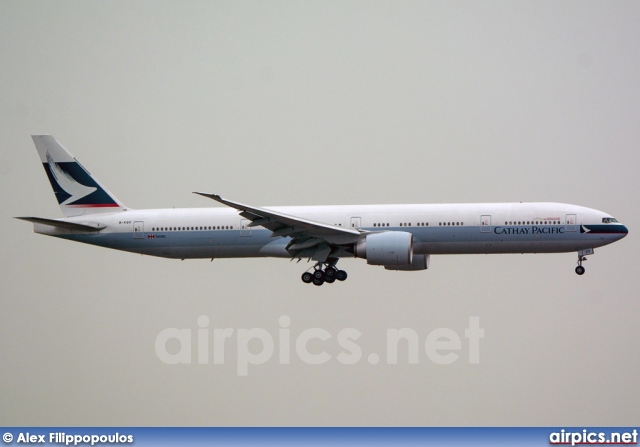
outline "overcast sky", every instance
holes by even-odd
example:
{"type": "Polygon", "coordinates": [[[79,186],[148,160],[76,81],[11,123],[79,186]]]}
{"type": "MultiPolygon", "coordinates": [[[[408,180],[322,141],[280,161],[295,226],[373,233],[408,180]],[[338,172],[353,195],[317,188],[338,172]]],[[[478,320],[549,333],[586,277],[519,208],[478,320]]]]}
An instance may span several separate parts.
{"type": "Polygon", "coordinates": [[[638,425],[640,412],[637,269],[640,118],[640,4],[636,1],[435,2],[431,1],[267,1],[263,2],[181,1],[1,1],[0,6],[0,183],[2,190],[0,297],[0,425],[638,425]],[[630,236],[589,256],[584,277],[574,274],[576,254],[435,256],[427,272],[389,272],[356,259],[339,262],[350,273],[347,282],[314,287],[299,280],[307,266],[278,259],[176,261],[117,252],[33,234],[31,225],[12,216],[62,217],[29,135],[52,133],[127,206],[134,208],[219,206],[190,192],[202,190],[254,205],[548,201],[578,204],[610,213],[629,226],[630,236]],[[314,354],[325,350],[333,359],[322,365],[307,365],[292,352],[290,365],[280,364],[277,353],[264,365],[250,366],[247,377],[237,376],[237,334],[244,328],[263,328],[277,340],[282,316],[287,316],[292,340],[308,328],[324,328],[333,338],[308,344],[314,354]],[[167,365],[155,353],[156,338],[167,328],[190,329],[196,337],[200,315],[209,318],[208,329],[234,328],[223,363],[167,365]],[[437,365],[421,350],[428,334],[445,327],[462,337],[458,360],[451,365],[437,365]],[[387,329],[410,328],[420,336],[419,364],[408,364],[406,347],[401,349],[397,366],[385,363],[387,329]],[[363,357],[355,366],[339,363],[337,335],[344,328],[358,329],[363,357]],[[474,316],[485,331],[478,364],[470,364],[465,329],[474,316]],[[383,361],[370,365],[368,354],[378,353],[383,361]]]}

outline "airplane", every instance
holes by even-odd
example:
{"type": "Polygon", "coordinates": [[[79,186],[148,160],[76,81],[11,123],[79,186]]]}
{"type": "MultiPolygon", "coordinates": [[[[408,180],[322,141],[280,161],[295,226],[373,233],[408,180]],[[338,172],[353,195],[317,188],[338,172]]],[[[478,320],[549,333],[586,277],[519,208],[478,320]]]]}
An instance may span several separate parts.
{"type": "Polygon", "coordinates": [[[302,282],[317,285],[347,280],[347,273],[336,266],[340,258],[363,258],[369,264],[397,271],[419,271],[428,269],[431,255],[511,253],[549,253],[578,252],[576,271],[579,276],[586,273],[582,263],[597,248],[620,240],[628,234],[628,229],[609,214],[581,206],[558,203],[486,203],[379,205],[299,206],[256,207],[225,199],[218,195],[204,192],[193,192],[227,206],[211,208],[163,209],[134,210],[124,205],[94,177],[52,135],[33,135],[33,140],[63,214],[65,218],[16,217],[34,224],[34,233],[145,255],[176,259],[268,257],[315,261],[314,265],[302,274],[302,282]]]}

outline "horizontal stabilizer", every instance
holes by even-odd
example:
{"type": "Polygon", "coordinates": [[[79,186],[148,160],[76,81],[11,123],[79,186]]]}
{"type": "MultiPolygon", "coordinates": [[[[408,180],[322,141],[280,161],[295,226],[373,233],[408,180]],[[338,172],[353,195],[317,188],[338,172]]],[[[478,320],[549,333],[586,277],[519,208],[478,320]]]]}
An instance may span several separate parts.
{"type": "Polygon", "coordinates": [[[34,223],[35,224],[41,224],[61,228],[73,230],[86,231],[97,232],[107,227],[100,224],[80,223],[70,222],[59,220],[42,218],[34,217],[15,217],[18,219],[34,223]]]}

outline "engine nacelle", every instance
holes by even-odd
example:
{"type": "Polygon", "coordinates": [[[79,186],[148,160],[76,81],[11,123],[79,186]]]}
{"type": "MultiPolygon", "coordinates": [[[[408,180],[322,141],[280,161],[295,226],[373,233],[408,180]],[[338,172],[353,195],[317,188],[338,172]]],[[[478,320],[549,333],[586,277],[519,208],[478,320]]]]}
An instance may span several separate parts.
{"type": "Polygon", "coordinates": [[[414,255],[412,261],[411,265],[395,266],[385,266],[385,270],[406,271],[415,271],[424,270],[428,269],[430,260],[430,255],[414,255]]]}
{"type": "Polygon", "coordinates": [[[413,255],[413,241],[412,234],[407,232],[391,231],[386,232],[376,233],[367,235],[365,239],[357,243],[354,256],[367,259],[367,263],[372,265],[395,266],[411,266],[413,255]]]}

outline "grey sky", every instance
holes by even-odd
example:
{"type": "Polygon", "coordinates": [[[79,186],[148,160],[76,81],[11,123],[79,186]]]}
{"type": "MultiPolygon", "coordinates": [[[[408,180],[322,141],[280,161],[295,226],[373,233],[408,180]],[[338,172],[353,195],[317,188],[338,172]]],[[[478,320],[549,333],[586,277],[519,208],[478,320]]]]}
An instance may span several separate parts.
{"type": "Polygon", "coordinates": [[[187,2],[43,2],[0,1],[0,183],[2,187],[2,268],[0,272],[0,425],[638,425],[640,413],[636,236],[640,127],[640,3],[634,1],[496,2],[187,2]],[[583,278],[573,273],[576,255],[433,256],[428,272],[388,272],[353,259],[340,261],[350,276],[345,283],[313,288],[298,279],[307,265],[278,260],[171,261],[106,250],[31,234],[31,226],[11,216],[61,217],[29,135],[50,132],[130,208],[215,206],[190,191],[203,190],[255,205],[525,201],[569,202],[609,212],[630,227],[629,237],[590,256],[583,278]],[[279,316],[290,316],[292,335],[317,326],[334,334],[333,341],[311,347],[337,355],[335,336],[343,327],[359,329],[363,358],[357,365],[307,365],[293,357],[290,365],[278,365],[277,357],[237,378],[232,342],[225,365],[165,365],[155,356],[154,341],[163,328],[196,328],[199,315],[209,316],[211,328],[264,328],[277,337],[279,316]],[[485,331],[479,365],[468,365],[465,345],[457,362],[447,366],[432,364],[422,351],[418,365],[409,365],[401,353],[399,365],[368,364],[367,353],[383,354],[387,328],[413,328],[423,341],[429,332],[443,326],[463,335],[470,316],[478,316],[485,331]]]}

